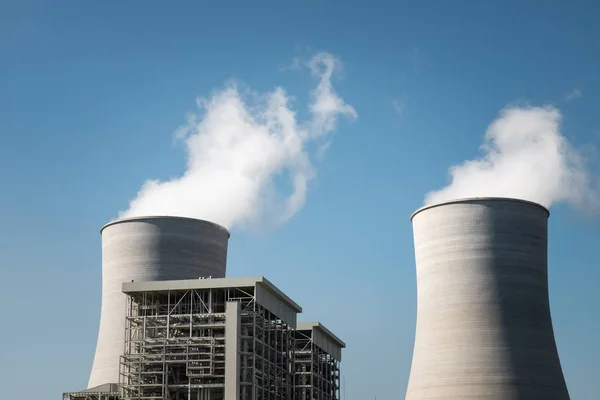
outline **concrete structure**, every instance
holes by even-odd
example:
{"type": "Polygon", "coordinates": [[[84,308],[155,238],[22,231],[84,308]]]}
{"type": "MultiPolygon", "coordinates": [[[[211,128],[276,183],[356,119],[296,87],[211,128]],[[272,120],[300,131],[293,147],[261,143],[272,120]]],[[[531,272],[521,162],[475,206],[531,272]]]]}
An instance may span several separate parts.
{"type": "Polygon", "coordinates": [[[294,353],[295,357],[294,382],[294,400],[310,400],[314,399],[325,400],[336,400],[340,398],[340,364],[342,357],[342,349],[346,347],[345,343],[319,322],[299,322],[294,333],[294,353]]]}
{"type": "Polygon", "coordinates": [[[293,333],[296,326],[296,316],[302,309],[266,279],[253,278],[203,279],[156,282],[123,283],[123,291],[128,297],[125,349],[121,361],[120,385],[122,390],[121,400],[161,399],[189,400],[236,399],[244,400],[291,399],[293,394],[293,333]]]}
{"type": "Polygon", "coordinates": [[[411,400],[565,400],[569,398],[557,351],[550,312],[547,273],[547,228],[548,210],[537,204],[514,199],[492,198],[476,198],[451,201],[425,207],[415,212],[412,217],[414,235],[418,293],[417,324],[413,358],[406,399],[411,400]]]}
{"type": "Polygon", "coordinates": [[[121,290],[123,282],[138,281],[155,281],[179,279],[194,279],[205,277],[221,278],[225,276],[228,240],[229,234],[225,228],[210,222],[188,218],[172,217],[142,217],[119,220],[109,223],[102,228],[102,300],[100,324],[96,352],[89,381],[88,388],[117,383],[119,378],[119,357],[123,354],[124,344],[126,298],[121,290]]]}

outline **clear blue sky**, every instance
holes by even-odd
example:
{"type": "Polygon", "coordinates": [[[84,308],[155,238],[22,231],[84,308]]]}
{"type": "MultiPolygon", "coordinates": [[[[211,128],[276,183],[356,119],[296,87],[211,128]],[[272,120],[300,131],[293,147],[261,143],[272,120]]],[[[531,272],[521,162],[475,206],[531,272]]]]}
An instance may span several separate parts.
{"type": "MultiPolygon", "coordinates": [[[[416,291],[410,213],[421,205],[424,194],[447,184],[447,167],[476,155],[485,129],[503,107],[516,101],[558,106],[564,117],[563,133],[577,146],[600,145],[600,41],[599,8],[592,2],[448,1],[388,2],[181,1],[174,3],[151,1],[58,1],[4,0],[0,5],[0,308],[0,386],[5,399],[36,393],[39,399],[58,399],[61,392],[85,388],[95,348],[100,308],[101,250],[99,228],[126,207],[146,178],[168,178],[182,173],[186,161],[181,146],[174,145],[172,134],[194,107],[195,96],[206,95],[233,77],[262,92],[280,85],[297,97],[300,109],[313,82],[306,75],[280,70],[305,51],[326,50],[341,58],[345,65],[343,77],[334,81],[339,94],[358,111],[356,122],[342,122],[310,188],[307,204],[291,221],[275,231],[257,235],[232,231],[228,275],[265,275],[304,307],[306,319],[320,319],[348,343],[343,365],[348,400],[403,398],[409,373],[416,317],[416,291]],[[404,105],[399,113],[393,102],[404,105]]],[[[561,205],[552,209],[550,228],[550,284],[552,312],[561,359],[572,399],[600,399],[600,292],[597,285],[600,280],[599,223],[561,205]]]]}

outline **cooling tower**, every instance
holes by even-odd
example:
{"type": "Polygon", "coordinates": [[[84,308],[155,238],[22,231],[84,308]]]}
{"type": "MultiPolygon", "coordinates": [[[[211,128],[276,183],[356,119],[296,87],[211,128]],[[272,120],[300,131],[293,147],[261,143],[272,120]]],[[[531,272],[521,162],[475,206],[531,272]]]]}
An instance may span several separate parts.
{"type": "Polygon", "coordinates": [[[550,314],[547,273],[547,230],[548,210],[537,204],[514,199],[492,198],[478,198],[451,201],[425,207],[415,212],[412,217],[414,234],[418,296],[416,336],[406,400],[565,400],[569,398],[558,355],[550,314]]]}
{"type": "Polygon", "coordinates": [[[126,298],[122,291],[122,283],[137,280],[148,281],[190,279],[204,277],[225,278],[227,251],[229,233],[225,228],[213,223],[195,219],[175,217],[141,217],[114,221],[104,226],[101,231],[102,237],[102,292],[101,315],[96,352],[89,381],[88,388],[108,383],[117,383],[119,378],[119,360],[124,350],[126,298]]]}

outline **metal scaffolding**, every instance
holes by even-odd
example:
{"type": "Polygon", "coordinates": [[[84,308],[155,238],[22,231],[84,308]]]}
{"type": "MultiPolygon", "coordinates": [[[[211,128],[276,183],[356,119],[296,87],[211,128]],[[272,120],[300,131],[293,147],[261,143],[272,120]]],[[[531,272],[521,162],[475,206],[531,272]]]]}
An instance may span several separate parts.
{"type": "Polygon", "coordinates": [[[129,282],[122,284],[126,298],[125,344],[119,363],[119,383],[110,383],[79,392],[63,393],[63,400],[222,400],[226,399],[247,400],[340,400],[339,388],[341,353],[344,343],[318,322],[296,323],[297,315],[303,309],[263,277],[255,278],[227,278],[173,281],[129,282]]]}
{"type": "Polygon", "coordinates": [[[294,348],[295,359],[294,400],[339,400],[340,396],[340,361],[316,344],[313,338],[313,329],[308,330],[298,330],[294,332],[295,342],[295,350],[294,348]]]}
{"type": "Polygon", "coordinates": [[[224,288],[206,288],[183,290],[149,291],[128,293],[125,341],[125,352],[121,358],[120,369],[121,400],[204,400],[223,399],[227,385],[238,385],[239,400],[286,400],[292,398],[293,336],[291,326],[256,301],[255,287],[228,287],[224,288]],[[228,326],[237,326],[238,366],[232,366],[235,373],[228,382],[227,376],[226,357],[226,346],[235,345],[226,341],[228,326]],[[238,325],[226,319],[229,302],[238,302],[238,325]]]}

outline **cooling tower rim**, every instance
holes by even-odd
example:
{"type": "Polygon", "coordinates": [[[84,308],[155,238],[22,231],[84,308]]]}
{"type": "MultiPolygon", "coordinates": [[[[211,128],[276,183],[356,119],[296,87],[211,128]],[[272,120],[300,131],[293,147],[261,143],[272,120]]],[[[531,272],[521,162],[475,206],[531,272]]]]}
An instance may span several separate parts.
{"type": "Polygon", "coordinates": [[[103,230],[110,226],[122,223],[130,222],[134,221],[151,220],[163,219],[176,220],[182,220],[193,221],[193,222],[211,226],[223,231],[227,234],[227,238],[230,238],[230,234],[228,230],[223,226],[213,222],[205,220],[195,218],[176,216],[159,215],[157,216],[146,216],[130,217],[118,219],[111,221],[107,223],[99,230],[102,235],[103,230]]]}
{"type": "Polygon", "coordinates": [[[411,215],[410,220],[412,221],[415,216],[423,211],[433,208],[449,204],[466,203],[478,201],[503,202],[513,202],[531,205],[540,208],[545,211],[548,218],[550,215],[550,211],[544,206],[538,203],[531,201],[522,199],[505,197],[471,197],[467,198],[461,198],[444,201],[427,205],[422,207],[418,209],[411,215]]]}

